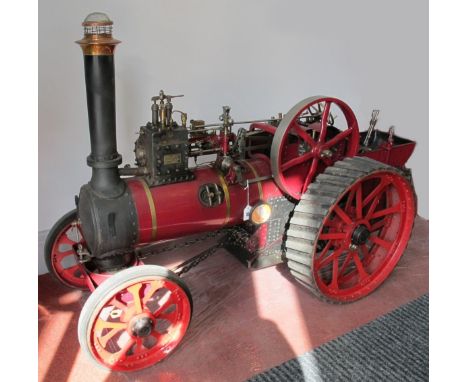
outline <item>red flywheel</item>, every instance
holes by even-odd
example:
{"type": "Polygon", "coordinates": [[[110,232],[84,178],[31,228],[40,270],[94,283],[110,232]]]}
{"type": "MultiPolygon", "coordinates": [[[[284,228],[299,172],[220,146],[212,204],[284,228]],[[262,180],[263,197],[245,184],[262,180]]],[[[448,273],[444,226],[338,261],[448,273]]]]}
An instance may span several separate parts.
{"type": "Polygon", "coordinates": [[[270,157],[273,176],[280,189],[295,199],[299,199],[316,176],[333,163],[346,157],[351,157],[357,154],[359,147],[359,127],[355,116],[351,108],[345,103],[337,98],[321,96],[314,96],[306,99],[298,103],[284,116],[275,132],[272,144],[270,157]],[[334,125],[334,117],[331,109],[342,113],[344,120],[341,129],[334,125]]]}

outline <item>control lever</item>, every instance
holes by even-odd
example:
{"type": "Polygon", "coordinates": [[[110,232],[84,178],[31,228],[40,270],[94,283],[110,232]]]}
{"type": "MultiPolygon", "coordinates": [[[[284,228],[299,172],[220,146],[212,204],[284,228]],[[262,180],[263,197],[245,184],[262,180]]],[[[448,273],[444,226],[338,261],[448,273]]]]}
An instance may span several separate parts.
{"type": "Polygon", "coordinates": [[[369,127],[365,138],[363,144],[363,146],[368,147],[370,139],[375,128],[376,124],[378,120],[378,117],[380,110],[376,109],[375,108],[372,112],[371,119],[369,123],[369,127]]]}

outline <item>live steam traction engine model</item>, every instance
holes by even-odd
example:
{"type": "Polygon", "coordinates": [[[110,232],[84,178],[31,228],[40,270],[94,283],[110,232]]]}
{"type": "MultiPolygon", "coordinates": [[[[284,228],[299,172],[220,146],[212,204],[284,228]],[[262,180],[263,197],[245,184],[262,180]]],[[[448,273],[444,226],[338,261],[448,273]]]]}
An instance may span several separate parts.
{"type": "Polygon", "coordinates": [[[120,42],[112,37],[112,23],[106,15],[94,12],[83,21],[84,37],[78,42],[83,49],[91,145],[87,163],[92,169],[92,179],[83,186],[76,201],[77,207],[58,221],[48,236],[45,253],[50,272],[65,285],[93,291],[80,314],[78,333],[82,349],[100,365],[114,370],[133,371],[152,365],[166,357],[181,341],[191,321],[192,303],[190,292],[180,276],[222,246],[253,268],[261,268],[285,262],[294,278],[318,297],[329,302],[342,303],[354,301],[372,292],[389,276],[403,253],[410,236],[416,209],[410,171],[404,167],[415,146],[414,142],[375,129],[378,111],[374,111],[368,131],[360,133],[354,113],[347,104],[336,98],[321,96],[308,98],[295,105],[287,114],[258,121],[234,122],[227,106],[223,107],[220,123],[208,124],[201,120],[188,120],[187,114],[173,109],[173,96],[161,92],[152,99],[152,120],[140,128],[135,147],[136,167],[118,167],[122,160],[116,149],[114,66],[114,48],[120,42]],[[218,244],[171,270],[155,265],[142,265],[142,255],[155,254],[174,247],[169,240],[204,232],[206,236],[219,238],[218,244]],[[217,154],[213,162],[189,167],[189,159],[209,154],[217,154]],[[236,133],[232,130],[235,124],[245,124],[236,133]]]}

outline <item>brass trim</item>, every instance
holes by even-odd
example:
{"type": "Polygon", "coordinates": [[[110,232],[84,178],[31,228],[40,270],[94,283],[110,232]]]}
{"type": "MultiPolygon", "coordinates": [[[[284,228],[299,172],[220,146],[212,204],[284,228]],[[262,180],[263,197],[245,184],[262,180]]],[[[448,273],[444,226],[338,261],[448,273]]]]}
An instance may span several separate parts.
{"type": "MultiPolygon", "coordinates": [[[[260,178],[259,177],[258,173],[253,165],[246,161],[242,161],[242,163],[246,164],[251,170],[256,178],[260,178]]],[[[260,200],[264,200],[263,193],[262,184],[261,186],[261,181],[258,181],[257,184],[258,189],[259,193],[260,200]]]]}
{"type": "Polygon", "coordinates": [[[156,210],[154,200],[150,190],[145,180],[143,179],[139,179],[144,189],[148,202],[150,209],[151,219],[152,223],[152,227],[151,238],[153,241],[156,240],[157,227],[156,210]]]}
{"type": "Polygon", "coordinates": [[[115,46],[121,42],[121,41],[114,39],[112,35],[106,34],[94,34],[90,35],[86,35],[80,40],[75,42],[81,46],[84,55],[114,55],[115,46]]]}
{"type": "Polygon", "coordinates": [[[229,190],[223,175],[222,173],[218,172],[218,176],[220,180],[225,196],[226,206],[226,216],[225,220],[223,224],[225,225],[228,223],[231,213],[231,206],[229,190]]]}

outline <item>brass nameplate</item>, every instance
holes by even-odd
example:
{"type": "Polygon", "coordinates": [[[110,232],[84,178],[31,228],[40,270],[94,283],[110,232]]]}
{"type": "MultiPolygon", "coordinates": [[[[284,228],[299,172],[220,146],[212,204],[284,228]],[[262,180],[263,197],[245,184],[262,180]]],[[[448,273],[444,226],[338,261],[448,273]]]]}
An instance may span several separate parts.
{"type": "Polygon", "coordinates": [[[181,154],[179,153],[175,154],[172,154],[164,155],[164,165],[180,164],[181,162],[181,154]]]}

